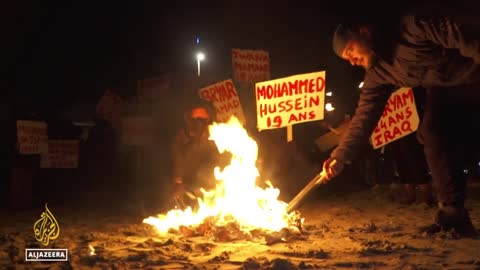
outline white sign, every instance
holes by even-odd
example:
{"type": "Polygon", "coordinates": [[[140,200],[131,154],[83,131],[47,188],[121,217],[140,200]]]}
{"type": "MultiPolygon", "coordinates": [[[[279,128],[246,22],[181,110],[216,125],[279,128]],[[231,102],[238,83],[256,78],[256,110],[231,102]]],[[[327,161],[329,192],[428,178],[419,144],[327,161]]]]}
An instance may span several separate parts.
{"type": "Polygon", "coordinates": [[[42,152],[40,168],[77,168],[79,163],[79,140],[48,140],[45,148],[42,152]]]}
{"type": "Polygon", "coordinates": [[[419,125],[419,118],[415,102],[413,90],[412,88],[400,88],[391,95],[386,105],[381,118],[371,136],[371,140],[374,150],[416,131],[419,125]]]}
{"type": "Polygon", "coordinates": [[[138,82],[138,96],[142,97],[146,99],[153,100],[161,98],[167,94],[170,88],[172,80],[171,74],[167,73],[158,77],[140,80],[138,82]]]}
{"type": "Polygon", "coordinates": [[[238,95],[233,82],[231,79],[229,79],[203,88],[198,91],[200,98],[212,103],[216,110],[216,122],[227,122],[233,115],[237,117],[242,124],[245,124],[245,118],[238,95]]]}
{"type": "Polygon", "coordinates": [[[17,126],[17,139],[18,149],[19,153],[24,154],[40,154],[40,145],[46,143],[48,137],[47,132],[47,125],[45,122],[37,121],[31,121],[19,120],[16,122],[17,126]]]}
{"type": "Polygon", "coordinates": [[[268,52],[260,50],[252,50],[232,49],[232,63],[234,74],[234,78],[236,82],[255,82],[269,80],[270,78],[270,65],[269,56],[268,52]]]}
{"type": "Polygon", "coordinates": [[[325,89],[325,71],[318,72],[299,75],[258,83],[255,84],[256,94],[257,120],[257,127],[259,130],[279,128],[305,122],[324,119],[325,89]]]}

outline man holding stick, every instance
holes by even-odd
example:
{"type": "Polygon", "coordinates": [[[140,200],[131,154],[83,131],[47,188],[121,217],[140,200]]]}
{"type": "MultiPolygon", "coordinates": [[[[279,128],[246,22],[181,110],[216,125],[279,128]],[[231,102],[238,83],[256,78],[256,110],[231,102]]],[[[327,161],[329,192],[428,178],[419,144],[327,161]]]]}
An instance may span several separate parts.
{"type": "Polygon", "coordinates": [[[474,133],[464,130],[466,124],[472,126],[471,119],[467,122],[467,105],[478,106],[480,97],[480,27],[472,24],[479,20],[464,20],[451,16],[428,16],[408,15],[401,18],[395,26],[385,29],[385,25],[375,26],[370,24],[340,25],[336,29],[333,40],[333,47],[336,54],[353,65],[363,67],[366,72],[355,114],[348,129],[337,147],[323,165],[323,170],[329,180],[337,175],[356,157],[362,146],[366,144],[370,135],[379,119],[391,93],[401,87],[414,87],[423,86],[426,90],[426,101],[424,115],[418,132],[433,179],[439,203],[434,224],[425,227],[420,230],[430,233],[454,229],[462,235],[472,235],[476,233],[468,213],[464,208],[465,192],[465,176],[463,172],[463,166],[467,148],[462,148],[459,143],[475,139],[474,133]]]}

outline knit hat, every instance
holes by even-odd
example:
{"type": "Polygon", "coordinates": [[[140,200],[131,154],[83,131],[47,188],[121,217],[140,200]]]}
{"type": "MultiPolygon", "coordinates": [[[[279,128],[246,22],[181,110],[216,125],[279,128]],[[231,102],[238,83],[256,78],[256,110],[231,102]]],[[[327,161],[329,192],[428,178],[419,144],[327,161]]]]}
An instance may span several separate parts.
{"type": "Polygon", "coordinates": [[[347,43],[354,37],[354,33],[352,32],[350,28],[344,25],[340,24],[341,25],[338,25],[334,33],[333,41],[332,46],[333,44],[333,49],[338,56],[342,57],[342,53],[345,48],[347,43]]]}

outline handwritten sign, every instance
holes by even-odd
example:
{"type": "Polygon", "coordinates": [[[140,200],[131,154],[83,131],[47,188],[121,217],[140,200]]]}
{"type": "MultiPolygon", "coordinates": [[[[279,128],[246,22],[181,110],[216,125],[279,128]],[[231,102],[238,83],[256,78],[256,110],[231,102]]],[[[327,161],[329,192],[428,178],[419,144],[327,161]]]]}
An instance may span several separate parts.
{"type": "Polygon", "coordinates": [[[121,135],[121,139],[122,143],[127,145],[134,146],[147,146],[155,144],[156,138],[155,125],[153,120],[151,117],[135,116],[127,117],[122,119],[121,135]]]}
{"type": "Polygon", "coordinates": [[[254,50],[232,49],[232,64],[234,73],[234,77],[235,81],[240,82],[255,82],[269,80],[270,78],[270,65],[269,56],[268,52],[260,50],[254,50]]]}
{"type": "Polygon", "coordinates": [[[17,126],[17,141],[20,154],[41,154],[40,147],[39,147],[42,143],[46,143],[47,139],[47,125],[45,122],[37,121],[31,121],[19,120],[16,122],[17,126]]]}
{"type": "Polygon", "coordinates": [[[109,89],[107,89],[102,96],[99,101],[96,108],[96,116],[100,119],[107,121],[113,124],[120,119],[121,113],[124,106],[124,102],[122,98],[114,92],[109,89]]]}
{"type": "Polygon", "coordinates": [[[325,71],[299,75],[258,83],[256,85],[257,128],[260,130],[278,128],[309,121],[320,120],[324,118],[325,88],[325,71]]]}
{"type": "Polygon", "coordinates": [[[46,147],[42,152],[40,168],[77,168],[79,161],[79,140],[48,140],[46,147]]]}
{"type": "Polygon", "coordinates": [[[162,75],[158,77],[145,79],[138,81],[138,96],[149,100],[153,100],[158,99],[162,97],[167,94],[170,88],[172,79],[171,74],[167,73],[162,75]]]}
{"type": "Polygon", "coordinates": [[[217,122],[227,122],[231,116],[235,116],[239,119],[242,124],[245,124],[245,118],[238,95],[233,82],[231,79],[229,79],[206,87],[199,90],[198,93],[201,99],[203,99],[212,103],[216,110],[217,122]]]}
{"type": "Polygon", "coordinates": [[[371,139],[374,149],[379,148],[389,143],[405,136],[417,130],[419,125],[419,118],[415,102],[413,90],[412,88],[400,88],[391,95],[386,105],[382,115],[374,131],[371,136],[371,139]]]}

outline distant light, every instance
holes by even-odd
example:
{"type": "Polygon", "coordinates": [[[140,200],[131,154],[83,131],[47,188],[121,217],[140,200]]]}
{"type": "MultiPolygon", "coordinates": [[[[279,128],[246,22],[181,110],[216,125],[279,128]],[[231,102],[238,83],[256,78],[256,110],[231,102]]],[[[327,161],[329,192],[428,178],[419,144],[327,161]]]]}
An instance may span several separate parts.
{"type": "Polygon", "coordinates": [[[196,54],[197,62],[197,73],[199,78],[200,76],[200,66],[201,68],[200,62],[204,60],[205,59],[205,55],[201,52],[200,52],[196,54]]]}
{"type": "Polygon", "coordinates": [[[326,96],[332,96],[334,94],[331,92],[326,92],[326,96]]]}
{"type": "Polygon", "coordinates": [[[326,103],[325,108],[327,111],[332,111],[336,109],[331,105],[333,104],[330,103],[326,103]]]}
{"type": "Polygon", "coordinates": [[[361,81],[359,85],[358,88],[362,88],[364,84],[363,80],[362,83],[361,81]]]}
{"type": "Polygon", "coordinates": [[[196,40],[196,44],[199,44],[200,43],[200,39],[197,35],[196,40]]]}
{"type": "Polygon", "coordinates": [[[464,169],[463,172],[466,174],[468,174],[469,170],[468,172],[468,169],[464,169]]]}

